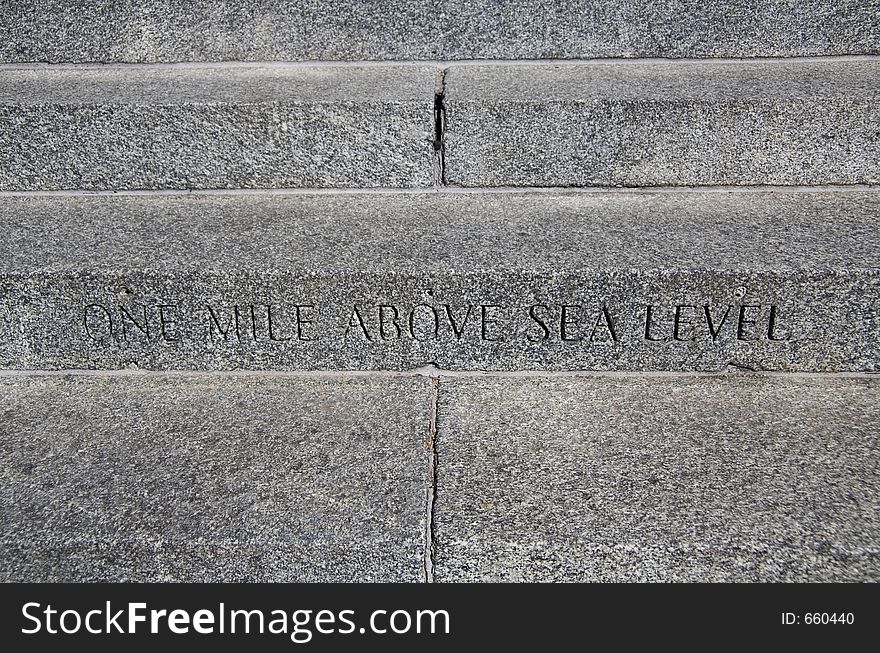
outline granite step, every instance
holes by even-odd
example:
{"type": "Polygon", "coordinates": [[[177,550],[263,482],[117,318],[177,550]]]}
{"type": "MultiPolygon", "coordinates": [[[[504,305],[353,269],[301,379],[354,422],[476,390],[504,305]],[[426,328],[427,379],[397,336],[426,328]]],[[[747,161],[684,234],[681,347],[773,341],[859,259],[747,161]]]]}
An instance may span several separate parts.
{"type": "Polygon", "coordinates": [[[0,44],[0,62],[124,62],[337,60],[652,57],[750,57],[861,54],[880,54],[880,12],[875,1],[843,2],[832,0],[728,0],[722,3],[697,0],[665,0],[660,2],[576,0],[552,3],[535,0],[507,0],[503,3],[466,0],[411,0],[403,3],[374,0],[312,0],[292,3],[286,0],[95,0],[86,3],[65,0],[8,0],[0,5],[0,22],[5,28],[0,44]]]}
{"type": "Polygon", "coordinates": [[[8,369],[407,370],[429,365],[448,370],[723,370],[731,367],[781,371],[878,371],[880,362],[880,190],[699,191],[314,193],[234,193],[5,196],[0,199],[0,367],[8,369]]]}
{"type": "Polygon", "coordinates": [[[429,187],[435,182],[434,109],[439,72],[432,66],[302,66],[119,68],[45,68],[1,70],[0,80],[0,190],[13,191],[318,187],[429,187]]]}
{"type": "Polygon", "coordinates": [[[431,380],[378,375],[371,378],[303,378],[262,375],[175,377],[160,375],[59,376],[0,377],[0,513],[3,517],[1,581],[184,581],[417,582],[425,578],[425,509],[431,474],[425,440],[430,436],[431,380]]]}
{"type": "Polygon", "coordinates": [[[4,518],[1,573],[3,581],[488,581],[492,580],[739,581],[880,581],[880,445],[880,377],[857,375],[697,375],[437,376],[246,373],[150,373],[26,374],[0,374],[0,511],[4,518]]]}
{"type": "Polygon", "coordinates": [[[646,377],[492,378],[441,380],[437,413],[437,489],[434,513],[435,578],[439,581],[615,581],[619,582],[766,581],[880,581],[880,378],[851,378],[829,375],[646,377]]]}
{"type": "Polygon", "coordinates": [[[880,60],[797,61],[764,62],[659,61],[459,66],[448,68],[445,77],[444,177],[447,184],[461,186],[628,186],[880,184],[880,60]]]}
{"type": "Polygon", "coordinates": [[[475,187],[766,185],[843,185],[880,183],[880,61],[847,59],[830,61],[710,62],[705,61],[491,65],[304,65],[13,68],[0,71],[0,191],[333,188],[422,188],[440,185],[475,187]]]}

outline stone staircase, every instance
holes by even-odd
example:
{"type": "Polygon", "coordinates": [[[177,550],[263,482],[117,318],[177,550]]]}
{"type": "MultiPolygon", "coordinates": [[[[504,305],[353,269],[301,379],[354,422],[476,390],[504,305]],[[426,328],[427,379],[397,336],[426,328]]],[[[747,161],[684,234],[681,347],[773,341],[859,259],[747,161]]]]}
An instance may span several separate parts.
{"type": "Polygon", "coordinates": [[[20,581],[494,581],[880,581],[880,186],[880,3],[819,0],[619,2],[308,1],[256,0],[8,1],[0,9],[0,579],[20,581]]]}

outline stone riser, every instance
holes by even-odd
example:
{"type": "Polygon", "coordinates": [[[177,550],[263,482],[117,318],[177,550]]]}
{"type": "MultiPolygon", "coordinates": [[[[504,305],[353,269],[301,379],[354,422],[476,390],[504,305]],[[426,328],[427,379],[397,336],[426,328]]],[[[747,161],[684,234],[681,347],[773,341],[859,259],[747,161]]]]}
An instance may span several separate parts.
{"type": "Polygon", "coordinates": [[[349,69],[330,67],[168,69],[0,70],[0,119],[7,127],[0,136],[0,190],[269,188],[284,187],[426,187],[434,183],[434,94],[439,72],[428,66],[390,66],[349,69]]]}
{"type": "Polygon", "coordinates": [[[194,273],[185,277],[132,274],[113,276],[38,275],[25,280],[0,275],[0,305],[5,313],[0,335],[0,366],[13,369],[154,369],[405,370],[430,365],[452,370],[722,370],[731,365],[759,370],[798,371],[876,371],[880,362],[876,297],[880,296],[880,272],[777,273],[721,272],[687,270],[564,275],[523,274],[463,275],[354,275],[304,281],[311,273],[210,278],[194,273]]]}

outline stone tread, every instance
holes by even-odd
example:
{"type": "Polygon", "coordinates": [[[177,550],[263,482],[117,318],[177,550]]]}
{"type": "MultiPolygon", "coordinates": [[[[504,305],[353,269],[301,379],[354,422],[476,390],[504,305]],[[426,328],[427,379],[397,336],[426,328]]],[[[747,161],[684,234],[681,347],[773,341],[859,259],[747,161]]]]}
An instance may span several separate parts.
{"type": "Polygon", "coordinates": [[[538,0],[510,0],[503,3],[466,0],[415,0],[407,2],[324,0],[291,3],[284,0],[226,0],[221,3],[205,0],[9,0],[0,5],[0,23],[5,29],[0,40],[0,62],[156,62],[237,60],[254,61],[321,60],[580,58],[613,57],[745,57],[880,54],[880,7],[876,0],[730,0],[724,3],[695,0],[664,0],[659,2],[582,0],[549,3],[538,0]]]}
{"type": "Polygon", "coordinates": [[[284,378],[270,375],[178,377],[117,375],[0,377],[0,498],[2,521],[0,578],[4,581],[115,581],[262,582],[419,581],[424,578],[425,500],[429,477],[425,440],[429,433],[430,383],[427,379],[391,377],[335,379],[284,378]]]}
{"type": "Polygon", "coordinates": [[[282,188],[423,188],[439,184],[472,187],[514,186],[529,187],[775,185],[835,185],[880,183],[880,85],[880,63],[872,60],[778,61],[656,61],[433,66],[396,64],[339,66],[286,65],[8,69],[0,71],[0,119],[8,127],[0,132],[0,191],[282,188]],[[442,113],[438,118],[434,99],[443,90],[442,113]],[[441,149],[435,151],[439,118],[441,149]]]}
{"type": "Polygon", "coordinates": [[[475,272],[557,272],[611,269],[777,271],[821,269],[875,270],[880,252],[880,190],[777,190],[738,192],[684,190],[680,192],[650,191],[386,193],[245,193],[145,195],[141,194],[12,196],[0,197],[0,218],[6,234],[0,242],[0,273],[63,272],[225,272],[291,272],[304,275],[347,273],[465,274],[475,272]]]}
{"type": "Polygon", "coordinates": [[[726,582],[737,581],[880,581],[880,428],[880,378],[705,376],[482,379],[441,380],[438,410],[438,488],[434,510],[435,577],[441,582],[506,581],[726,582]]]}
{"type": "MultiPolygon", "coordinates": [[[[436,581],[877,581],[880,576],[880,515],[878,511],[880,378],[839,375],[678,375],[442,376],[436,388],[436,491],[432,509],[433,574],[436,581]]],[[[435,381],[421,376],[240,374],[51,374],[0,376],[0,497],[3,580],[223,581],[316,580],[422,581],[425,577],[427,492],[432,476],[431,407],[435,381]]]]}

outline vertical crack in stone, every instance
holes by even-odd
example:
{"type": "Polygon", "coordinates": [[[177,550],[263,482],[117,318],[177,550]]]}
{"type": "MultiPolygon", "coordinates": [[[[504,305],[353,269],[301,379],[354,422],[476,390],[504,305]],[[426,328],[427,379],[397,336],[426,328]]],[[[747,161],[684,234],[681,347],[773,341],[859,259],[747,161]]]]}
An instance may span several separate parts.
{"type": "Polygon", "coordinates": [[[429,426],[425,441],[425,448],[428,453],[428,468],[425,507],[425,525],[424,576],[424,582],[429,583],[434,583],[434,504],[436,495],[437,479],[437,418],[440,376],[431,376],[431,401],[429,417],[429,426]]]}
{"type": "Polygon", "coordinates": [[[433,142],[435,167],[435,187],[447,186],[445,164],[445,140],[446,118],[445,99],[446,69],[441,69],[438,73],[434,104],[434,138],[433,142]]]}

